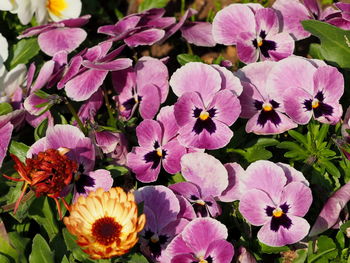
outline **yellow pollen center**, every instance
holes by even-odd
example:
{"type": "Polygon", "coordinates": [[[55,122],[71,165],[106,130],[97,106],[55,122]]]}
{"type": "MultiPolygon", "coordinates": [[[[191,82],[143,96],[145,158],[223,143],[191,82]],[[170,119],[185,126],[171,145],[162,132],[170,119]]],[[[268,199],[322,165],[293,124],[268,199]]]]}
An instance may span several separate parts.
{"type": "Polygon", "coordinates": [[[164,156],[163,155],[162,150],[159,146],[156,150],[157,155],[160,157],[164,156]]]}
{"type": "Polygon", "coordinates": [[[319,107],[319,101],[316,99],[315,98],[312,102],[312,108],[314,108],[314,109],[318,107],[319,107]]]}
{"type": "Polygon", "coordinates": [[[273,212],[273,216],[279,218],[277,217],[281,217],[283,215],[283,211],[279,208],[276,208],[273,212]]]}
{"type": "Polygon", "coordinates": [[[47,8],[48,8],[50,12],[57,16],[61,16],[61,12],[67,8],[68,6],[66,0],[48,0],[47,4],[47,8]]]}
{"type": "Polygon", "coordinates": [[[261,47],[263,45],[263,41],[262,40],[258,42],[258,47],[261,47]]]}
{"type": "Polygon", "coordinates": [[[208,261],[204,259],[204,256],[201,256],[196,258],[200,261],[197,263],[208,263],[208,261]]]}
{"type": "Polygon", "coordinates": [[[273,106],[269,103],[264,103],[262,107],[264,111],[268,111],[266,112],[273,110],[273,106]]]}
{"type": "Polygon", "coordinates": [[[206,111],[202,111],[200,114],[199,118],[204,121],[205,119],[206,121],[209,117],[209,113],[206,111]]]}
{"type": "Polygon", "coordinates": [[[154,234],[150,239],[151,242],[153,243],[157,243],[159,240],[159,238],[157,234],[154,234]]]}
{"type": "Polygon", "coordinates": [[[196,203],[203,206],[206,204],[203,200],[197,200],[196,203]]]}

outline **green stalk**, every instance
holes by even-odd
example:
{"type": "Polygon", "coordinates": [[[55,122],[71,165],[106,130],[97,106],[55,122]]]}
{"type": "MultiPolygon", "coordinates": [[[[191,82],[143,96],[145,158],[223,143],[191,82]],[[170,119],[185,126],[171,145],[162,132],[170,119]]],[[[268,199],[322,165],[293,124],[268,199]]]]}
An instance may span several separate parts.
{"type": "Polygon", "coordinates": [[[83,124],[76,112],[74,108],[71,103],[70,103],[68,99],[67,99],[65,103],[68,109],[73,116],[74,118],[77,122],[81,130],[85,135],[87,133],[86,129],[83,124]]]}

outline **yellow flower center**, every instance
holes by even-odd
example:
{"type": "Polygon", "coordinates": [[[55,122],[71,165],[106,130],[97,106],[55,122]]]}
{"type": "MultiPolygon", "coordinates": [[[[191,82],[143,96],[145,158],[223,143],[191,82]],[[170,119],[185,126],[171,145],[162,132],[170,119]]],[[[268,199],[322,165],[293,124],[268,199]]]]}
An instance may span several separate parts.
{"type": "Polygon", "coordinates": [[[318,99],[314,99],[312,102],[312,108],[314,108],[314,109],[318,107],[319,107],[319,100],[318,99]]]}
{"type": "Polygon", "coordinates": [[[157,243],[159,240],[159,238],[157,234],[154,234],[150,239],[151,242],[153,243],[157,243]]]}
{"type": "Polygon", "coordinates": [[[204,259],[204,256],[201,256],[197,258],[199,261],[198,263],[208,263],[208,261],[204,259]]]}
{"type": "Polygon", "coordinates": [[[97,242],[103,245],[107,246],[118,240],[121,232],[122,226],[118,223],[116,222],[115,218],[106,216],[98,219],[93,223],[91,231],[97,242]]]}
{"type": "Polygon", "coordinates": [[[261,47],[263,44],[263,40],[260,40],[258,43],[258,47],[261,47]]]}
{"type": "Polygon", "coordinates": [[[210,117],[208,112],[206,111],[202,111],[200,114],[199,118],[204,121],[205,120],[206,120],[210,117]]]}
{"type": "Polygon", "coordinates": [[[50,12],[57,16],[61,16],[61,12],[67,8],[68,6],[66,0],[48,0],[47,4],[47,8],[48,8],[50,12]]]}
{"type": "Polygon", "coordinates": [[[264,111],[268,111],[266,112],[273,110],[273,106],[269,103],[264,103],[262,107],[264,111]]]}
{"type": "Polygon", "coordinates": [[[203,206],[206,204],[205,201],[201,200],[197,200],[196,203],[203,206]]]}
{"type": "Polygon", "coordinates": [[[281,208],[276,208],[275,210],[274,208],[273,215],[273,216],[278,218],[279,217],[280,217],[284,214],[281,208]]]}
{"type": "Polygon", "coordinates": [[[162,147],[158,147],[156,150],[157,155],[160,157],[164,156],[163,155],[163,152],[161,148],[162,147]]]}

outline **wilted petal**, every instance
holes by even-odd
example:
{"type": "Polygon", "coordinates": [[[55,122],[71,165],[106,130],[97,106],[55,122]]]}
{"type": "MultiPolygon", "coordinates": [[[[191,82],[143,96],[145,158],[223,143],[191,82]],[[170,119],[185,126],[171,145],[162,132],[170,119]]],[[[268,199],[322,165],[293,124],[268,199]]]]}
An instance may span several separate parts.
{"type": "Polygon", "coordinates": [[[332,195],[327,201],[316,220],[316,221],[311,230],[309,236],[315,236],[325,231],[330,228],[337,223],[341,211],[346,205],[350,199],[350,182],[349,182],[343,186],[332,195]]]}

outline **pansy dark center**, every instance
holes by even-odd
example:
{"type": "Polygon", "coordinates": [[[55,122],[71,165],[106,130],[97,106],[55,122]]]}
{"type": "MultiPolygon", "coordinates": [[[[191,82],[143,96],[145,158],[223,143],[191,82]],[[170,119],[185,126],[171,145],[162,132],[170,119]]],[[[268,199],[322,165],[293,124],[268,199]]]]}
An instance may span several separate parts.
{"type": "Polygon", "coordinates": [[[146,163],[153,162],[151,169],[156,169],[158,166],[162,158],[163,159],[167,155],[166,150],[163,150],[160,145],[158,141],[155,141],[154,146],[154,150],[144,155],[144,160],[146,163]]]}
{"type": "Polygon", "coordinates": [[[121,107],[120,105],[120,110],[123,111],[128,110],[132,110],[134,106],[142,100],[142,97],[136,94],[134,94],[132,98],[129,99],[122,103],[121,107]]]}
{"type": "Polygon", "coordinates": [[[333,107],[325,103],[324,104],[324,99],[325,99],[322,91],[319,91],[313,99],[305,100],[303,104],[306,111],[311,111],[312,109],[315,117],[316,118],[323,116],[331,116],[333,113],[333,107]]]}
{"type": "Polygon", "coordinates": [[[165,235],[159,235],[150,230],[147,230],[145,233],[144,238],[147,240],[149,240],[148,245],[150,249],[150,250],[154,257],[159,257],[161,254],[161,250],[162,250],[161,246],[165,244],[168,241],[168,237],[165,235]]]}
{"type": "Polygon", "coordinates": [[[213,260],[211,256],[206,257],[206,258],[203,256],[198,256],[196,257],[198,261],[194,261],[190,263],[213,263],[213,260]]]}
{"type": "Polygon", "coordinates": [[[216,109],[212,108],[208,110],[197,108],[196,107],[193,111],[193,116],[197,119],[194,126],[192,131],[196,133],[197,135],[199,134],[204,130],[205,130],[211,134],[215,132],[216,130],[216,126],[212,118],[215,117],[216,113],[216,109]]]}
{"type": "Polygon", "coordinates": [[[278,207],[274,207],[268,206],[265,209],[266,215],[272,217],[270,227],[271,230],[277,232],[281,226],[287,229],[291,228],[292,222],[291,220],[287,215],[289,209],[289,205],[285,203],[278,207]]]}
{"type": "Polygon", "coordinates": [[[272,122],[275,126],[278,126],[281,122],[281,120],[275,109],[279,108],[279,103],[273,100],[266,101],[266,102],[255,100],[254,102],[254,106],[260,113],[258,117],[257,124],[258,124],[263,127],[268,121],[272,122]]]}
{"type": "Polygon", "coordinates": [[[276,50],[276,42],[270,40],[266,40],[266,32],[263,30],[262,30],[257,38],[252,41],[255,48],[259,48],[264,57],[265,57],[269,58],[270,56],[268,52],[271,50],[276,50]]]}

